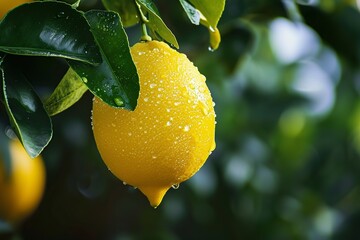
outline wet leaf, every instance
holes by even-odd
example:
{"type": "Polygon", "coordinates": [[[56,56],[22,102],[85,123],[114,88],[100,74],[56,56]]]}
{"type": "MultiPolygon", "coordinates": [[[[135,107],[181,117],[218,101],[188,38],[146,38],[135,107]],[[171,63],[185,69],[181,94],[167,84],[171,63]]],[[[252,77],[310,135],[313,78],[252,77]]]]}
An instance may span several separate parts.
{"type": "Polygon", "coordinates": [[[50,56],[67,58],[94,64],[102,63],[100,53],[89,27],[83,14],[65,3],[50,1],[44,2],[34,2],[22,5],[9,12],[0,23],[0,51],[13,54],[39,56],[50,56]]]}
{"type": "Polygon", "coordinates": [[[79,62],[71,61],[68,62],[75,72],[80,76],[91,92],[112,107],[122,107],[130,110],[134,110],[137,104],[137,100],[139,93],[139,80],[136,68],[133,62],[130,52],[128,40],[117,13],[105,11],[98,11],[94,10],[86,13],[86,17],[91,27],[91,29],[100,48],[103,61],[100,65],[96,66],[79,62]]]}
{"type": "Polygon", "coordinates": [[[2,88],[5,106],[12,126],[18,137],[21,141],[29,155],[32,157],[37,157],[47,145],[51,139],[52,135],[52,126],[51,121],[44,108],[41,101],[23,74],[19,70],[15,68],[16,64],[12,61],[11,57],[6,57],[2,63],[1,67],[2,81],[2,88]]]}

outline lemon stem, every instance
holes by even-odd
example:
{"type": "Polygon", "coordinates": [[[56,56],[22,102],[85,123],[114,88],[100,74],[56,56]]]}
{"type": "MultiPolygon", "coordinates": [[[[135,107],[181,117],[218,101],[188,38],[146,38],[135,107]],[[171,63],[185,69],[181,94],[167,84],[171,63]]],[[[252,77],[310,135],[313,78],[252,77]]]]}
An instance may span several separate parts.
{"type": "Polygon", "coordinates": [[[140,16],[141,26],[142,35],[140,39],[142,41],[146,41],[144,42],[151,41],[152,39],[148,34],[146,26],[146,22],[147,24],[149,21],[144,14],[141,9],[141,8],[140,4],[136,1],[135,2],[137,6],[138,12],[140,16]]]}
{"type": "Polygon", "coordinates": [[[153,39],[148,35],[146,25],[147,24],[143,23],[141,24],[142,30],[142,35],[140,39],[142,40],[140,41],[146,41],[144,42],[150,41],[153,39]]]}

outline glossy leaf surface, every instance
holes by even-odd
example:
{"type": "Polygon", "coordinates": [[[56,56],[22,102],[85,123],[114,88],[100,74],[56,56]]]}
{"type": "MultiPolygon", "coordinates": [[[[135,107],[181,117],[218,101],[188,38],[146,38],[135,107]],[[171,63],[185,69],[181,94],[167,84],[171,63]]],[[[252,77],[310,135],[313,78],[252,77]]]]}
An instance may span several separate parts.
{"type": "Polygon", "coordinates": [[[102,63],[98,66],[72,61],[68,61],[70,65],[74,70],[82,79],[92,93],[101,99],[109,105],[115,107],[122,107],[130,110],[134,110],[136,106],[139,93],[139,80],[136,68],[133,62],[130,52],[128,40],[120,21],[119,15],[113,12],[101,11],[94,10],[86,13],[86,17],[91,27],[92,31],[101,50],[102,58],[102,63]]]}
{"type": "Polygon", "coordinates": [[[9,12],[0,23],[0,51],[14,54],[40,56],[54,56],[77,60],[93,64],[97,64],[101,63],[101,58],[100,53],[88,24],[82,13],[65,3],[59,2],[45,1],[47,2],[35,2],[22,5],[9,12]]]}
{"type": "Polygon", "coordinates": [[[2,88],[5,106],[11,123],[14,130],[24,146],[26,150],[31,157],[35,157],[39,155],[52,138],[52,126],[51,121],[44,108],[40,99],[37,95],[32,87],[28,82],[23,74],[14,67],[15,66],[10,57],[4,60],[1,66],[2,82],[3,86],[2,88]]]}

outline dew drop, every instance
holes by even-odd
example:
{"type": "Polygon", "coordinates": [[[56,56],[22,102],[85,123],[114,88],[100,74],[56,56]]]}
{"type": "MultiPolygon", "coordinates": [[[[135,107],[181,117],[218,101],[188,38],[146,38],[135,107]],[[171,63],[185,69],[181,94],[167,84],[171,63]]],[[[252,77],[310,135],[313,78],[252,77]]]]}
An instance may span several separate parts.
{"type": "Polygon", "coordinates": [[[170,126],[171,124],[171,122],[169,120],[166,124],[166,126],[170,126]]]}
{"type": "Polygon", "coordinates": [[[155,88],[157,85],[158,84],[152,83],[148,86],[150,86],[150,88],[155,88]]]}
{"type": "Polygon", "coordinates": [[[130,132],[129,131],[128,136],[132,136],[132,133],[130,132]]]}
{"type": "Polygon", "coordinates": [[[165,110],[168,112],[172,111],[168,108],[165,110]]]}
{"type": "Polygon", "coordinates": [[[144,52],[138,52],[138,55],[142,55],[146,53],[144,52]]]}
{"type": "Polygon", "coordinates": [[[124,103],[122,99],[120,98],[114,98],[114,101],[116,105],[120,107],[124,106],[124,103]]]}
{"type": "Polygon", "coordinates": [[[180,186],[179,182],[178,184],[176,184],[172,185],[173,190],[174,189],[178,189],[180,186]]]}
{"type": "Polygon", "coordinates": [[[174,105],[176,106],[178,106],[182,103],[178,102],[175,102],[174,105]]]}
{"type": "Polygon", "coordinates": [[[186,132],[187,132],[191,129],[190,128],[187,124],[186,127],[185,125],[183,131],[186,132]]]}
{"type": "Polygon", "coordinates": [[[210,46],[209,45],[208,49],[210,52],[214,52],[216,50],[214,49],[210,46]]]}
{"type": "Polygon", "coordinates": [[[147,98],[144,98],[144,101],[147,102],[149,101],[149,98],[145,97],[147,98]]]}
{"type": "Polygon", "coordinates": [[[87,83],[88,81],[89,80],[85,77],[82,78],[82,79],[84,83],[87,83]]]}
{"type": "Polygon", "coordinates": [[[205,108],[202,108],[203,113],[204,115],[208,115],[209,113],[208,109],[204,107],[205,108]]]}
{"type": "MultiPolygon", "coordinates": [[[[123,180],[123,185],[127,185],[128,184],[124,181],[123,180]]],[[[109,170],[110,170],[110,169],[109,168],[109,170]]]]}
{"type": "Polygon", "coordinates": [[[158,157],[154,155],[153,154],[152,158],[155,159],[158,157]]]}

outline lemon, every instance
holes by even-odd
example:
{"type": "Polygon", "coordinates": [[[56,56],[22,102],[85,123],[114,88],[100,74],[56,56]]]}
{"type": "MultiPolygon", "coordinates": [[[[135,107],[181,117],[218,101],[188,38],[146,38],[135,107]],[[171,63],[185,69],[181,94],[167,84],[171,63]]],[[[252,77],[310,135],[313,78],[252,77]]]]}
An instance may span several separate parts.
{"type": "Polygon", "coordinates": [[[0,219],[13,223],[17,223],[23,220],[31,214],[35,210],[42,198],[45,184],[45,169],[42,158],[41,156],[31,159],[21,144],[19,140],[12,140],[9,145],[10,146],[11,168],[12,170],[10,175],[6,177],[2,159],[0,159],[0,219]]]}
{"type": "Polygon", "coordinates": [[[0,19],[2,19],[5,14],[9,11],[18,6],[25,3],[31,2],[33,0],[0,0],[0,19]]]}
{"type": "Polygon", "coordinates": [[[215,147],[215,119],[214,104],[204,77],[186,56],[172,49],[166,43],[155,41],[137,43],[131,49],[131,54],[138,71],[140,82],[140,94],[137,107],[134,111],[111,108],[95,96],[93,104],[93,130],[96,143],[103,160],[113,174],[124,182],[137,188],[146,195],[151,205],[155,208],[160,204],[165,193],[172,187],[190,178],[199,170],[215,147]]]}

